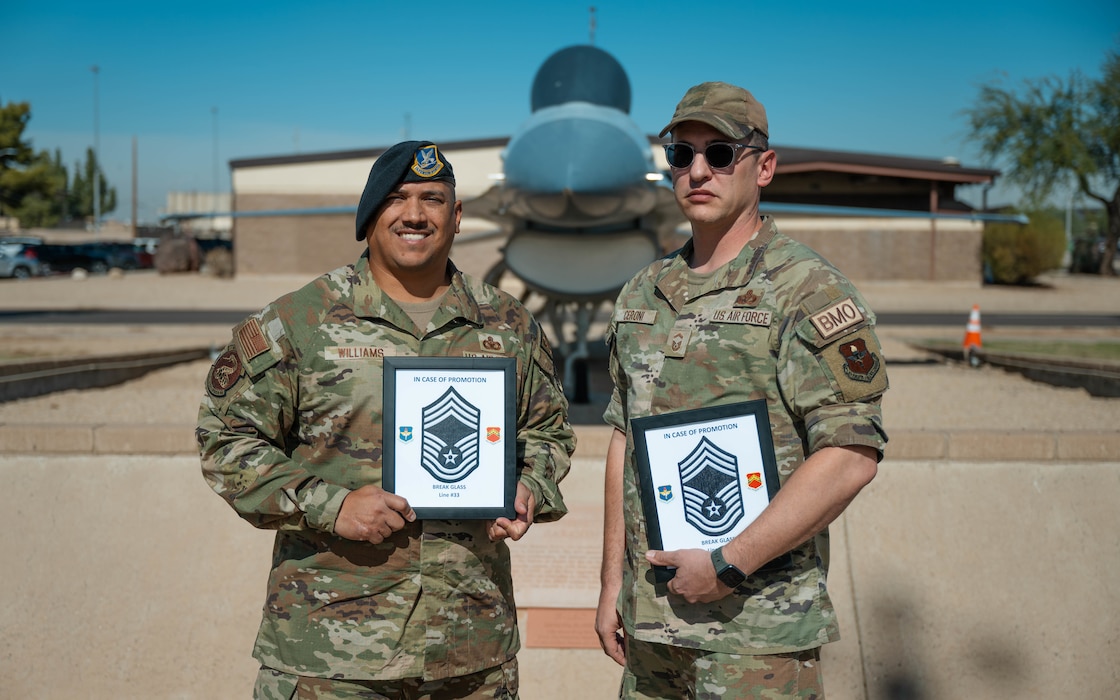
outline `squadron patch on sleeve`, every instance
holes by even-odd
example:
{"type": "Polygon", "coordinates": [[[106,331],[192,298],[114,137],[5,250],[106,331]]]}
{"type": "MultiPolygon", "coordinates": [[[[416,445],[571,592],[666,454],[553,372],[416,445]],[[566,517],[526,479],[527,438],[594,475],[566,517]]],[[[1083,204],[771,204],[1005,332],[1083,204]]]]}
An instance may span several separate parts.
{"type": "Polygon", "coordinates": [[[871,382],[880,369],[880,361],[878,357],[867,349],[866,342],[861,338],[856,338],[840,344],[839,349],[845,360],[843,371],[849,378],[856,381],[871,382]]]}
{"type": "Polygon", "coordinates": [[[216,397],[222,397],[240,378],[242,374],[242,365],[236,350],[229,349],[215,361],[208,376],[207,383],[207,389],[210,394],[216,397]]]}
{"type": "Polygon", "coordinates": [[[884,392],[888,387],[887,375],[882,358],[882,352],[874,334],[866,330],[862,330],[837,341],[823,350],[819,356],[829,368],[846,401],[858,401],[884,392]]]}

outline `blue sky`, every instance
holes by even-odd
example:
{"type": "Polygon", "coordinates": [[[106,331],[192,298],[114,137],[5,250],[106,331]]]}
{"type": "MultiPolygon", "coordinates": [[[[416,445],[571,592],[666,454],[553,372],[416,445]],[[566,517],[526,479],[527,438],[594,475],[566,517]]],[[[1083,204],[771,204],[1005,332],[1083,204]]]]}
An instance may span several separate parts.
{"type": "Polygon", "coordinates": [[[554,50],[590,41],[588,6],[596,3],[594,44],[616,56],[630,76],[633,98],[631,115],[643,131],[657,133],[688,86],[707,80],[723,80],[747,87],[766,105],[774,144],[936,158],[954,156],[967,166],[987,166],[967,141],[963,111],[973,103],[980,84],[1001,78],[1014,86],[1029,78],[1068,76],[1073,69],[1097,78],[1107,50],[1120,50],[1120,4],[1114,0],[885,2],[730,2],[682,3],[591,0],[580,2],[238,2],[99,2],[4,0],[0,74],[0,103],[29,101],[33,114],[26,134],[36,149],[60,149],[71,167],[93,143],[95,64],[101,161],[118,194],[118,210],[109,216],[127,221],[131,210],[132,138],[137,137],[140,220],[152,223],[166,204],[167,191],[229,189],[228,162],[233,159],[385,146],[407,136],[442,141],[510,135],[529,115],[529,90],[537,68],[554,50]]]}

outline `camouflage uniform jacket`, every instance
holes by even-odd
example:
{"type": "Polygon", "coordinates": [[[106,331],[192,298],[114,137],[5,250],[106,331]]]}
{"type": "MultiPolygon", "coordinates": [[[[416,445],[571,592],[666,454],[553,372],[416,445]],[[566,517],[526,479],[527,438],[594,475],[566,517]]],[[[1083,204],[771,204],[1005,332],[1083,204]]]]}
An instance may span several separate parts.
{"type": "Polygon", "coordinates": [[[776,573],[757,572],[747,579],[748,594],[735,593],[711,604],[689,604],[667,594],[664,584],[655,584],[644,553],[649,549],[629,420],[669,412],[766,399],[780,480],[784,482],[814,451],[827,446],[866,445],[881,451],[886,440],[881,421],[880,398],[888,386],[881,351],[873,330],[874,318],[864,299],[840,273],[810,249],[781,234],[769,218],[762,228],[737,258],[708,278],[690,299],[688,261],[693,243],[643,270],[621,290],[607,334],[615,390],[604,420],[627,434],[623,489],[626,553],[618,606],[627,634],[640,640],[727,653],[770,654],[813,648],[838,638],[838,628],[825,585],[828,559],[827,531],[792,551],[792,563],[776,573]]]}
{"type": "Polygon", "coordinates": [[[265,608],[253,655],[265,666],[305,676],[384,680],[406,678],[439,679],[467,674],[505,663],[520,647],[507,545],[488,541],[483,520],[429,520],[410,523],[380,545],[348,540],[333,533],[343,499],[355,488],[381,484],[383,356],[506,356],[516,358],[516,448],[521,480],[536,496],[536,523],[558,519],[567,511],[557,484],[568,472],[575,441],[547,339],[529,313],[513,298],[454,269],[449,290],[423,333],[403,310],[374,284],[365,254],[355,264],[340,268],[277,300],[236,327],[231,344],[215,362],[208,377],[197,428],[204,475],[209,485],[254,527],[277,529],[265,608]]]}

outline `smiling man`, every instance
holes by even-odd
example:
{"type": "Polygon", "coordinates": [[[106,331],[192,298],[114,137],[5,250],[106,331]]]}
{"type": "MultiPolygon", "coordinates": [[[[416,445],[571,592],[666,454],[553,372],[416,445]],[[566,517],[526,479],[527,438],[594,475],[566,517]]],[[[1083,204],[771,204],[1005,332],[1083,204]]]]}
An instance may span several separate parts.
{"type": "Polygon", "coordinates": [[[254,693],[257,698],[517,698],[519,637],[506,539],[519,540],[534,522],[554,521],[567,513],[558,485],[569,469],[574,439],[548,341],[528,311],[514,298],[457,270],[448,257],[462,217],[451,162],[430,142],[408,141],[389,148],[373,165],[357,210],[356,235],[368,248],[354,264],[329,272],[241,322],[207,378],[197,429],[203,472],[208,484],[251,525],[278,530],[264,611],[253,655],[262,663],[254,693]],[[383,434],[383,360],[391,356],[516,358],[516,517],[491,520],[419,520],[406,499],[383,489],[382,457],[387,436],[383,434]]]}
{"type": "MultiPolygon", "coordinates": [[[[844,276],[813,251],[778,232],[775,222],[759,213],[761,191],[775,176],[777,156],[770,146],[766,111],[749,91],[724,83],[704,83],[688,90],[662,134],[673,133],[666,150],[677,202],[690,223],[693,235],[683,248],[641,271],[621,291],[607,333],[614,392],[604,419],[615,428],[606,461],[604,547],[596,628],[605,653],[624,666],[622,698],[821,698],[819,647],[839,636],[826,585],[828,554],[827,526],[875,475],[885,442],[879,401],[888,384],[870,308],[844,276]],[[780,489],[754,521],[716,549],[650,550],[642,492],[635,451],[632,420],[760,400],[766,402],[780,489]],[[675,571],[666,583],[654,571],[675,571]]],[[[729,494],[725,489],[707,499],[714,517],[729,494]]]]}

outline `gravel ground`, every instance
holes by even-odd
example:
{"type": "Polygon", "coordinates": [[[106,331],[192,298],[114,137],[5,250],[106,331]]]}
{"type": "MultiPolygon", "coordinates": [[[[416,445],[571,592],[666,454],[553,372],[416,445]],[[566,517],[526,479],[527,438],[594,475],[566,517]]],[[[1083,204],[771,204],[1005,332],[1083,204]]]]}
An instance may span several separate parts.
{"type": "MultiPolygon", "coordinates": [[[[1074,330],[1061,327],[1063,313],[1120,313],[1120,279],[1058,275],[1045,278],[1041,286],[1027,289],[917,283],[863,283],[860,287],[876,311],[961,311],[961,329],[879,326],[892,385],[883,402],[888,429],[985,429],[1039,431],[1112,430],[1120,426],[1120,400],[1090,397],[1084,390],[1050,387],[992,367],[976,369],[937,361],[907,344],[912,340],[940,338],[960,342],[972,303],[980,304],[982,311],[1053,313],[1055,322],[1044,328],[985,329],[985,338],[1051,335],[1064,338],[1120,339],[1120,327],[1074,330]]],[[[146,272],[117,277],[74,279],[63,277],[0,284],[0,310],[81,308],[92,309],[255,309],[308,281],[303,277],[253,277],[222,280],[192,275],[161,276],[146,272]]],[[[0,404],[0,423],[193,423],[208,363],[195,362],[156,372],[118,387],[62,393],[0,404]]],[[[0,359],[100,355],[225,344],[230,330],[223,326],[148,325],[144,326],[3,324],[0,359]]],[[[497,240],[478,238],[458,245],[453,256],[465,271],[482,274],[496,257],[497,240]]],[[[593,405],[579,412],[591,423],[599,408],[593,405]]],[[[592,386],[603,386],[601,376],[592,386]]]]}

